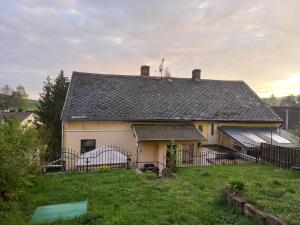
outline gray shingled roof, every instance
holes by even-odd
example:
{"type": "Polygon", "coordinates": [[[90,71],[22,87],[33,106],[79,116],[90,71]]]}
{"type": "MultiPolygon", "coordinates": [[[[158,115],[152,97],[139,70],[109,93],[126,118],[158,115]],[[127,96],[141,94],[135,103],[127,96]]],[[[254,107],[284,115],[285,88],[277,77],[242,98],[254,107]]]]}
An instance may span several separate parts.
{"type": "Polygon", "coordinates": [[[242,81],[231,81],[209,80],[202,79],[198,81],[187,78],[174,78],[148,77],[120,75],[110,75],[73,72],[71,81],[62,115],[62,121],[77,120],[103,120],[134,121],[151,121],[156,120],[171,121],[215,120],[224,121],[259,121],[280,122],[281,120],[270,108],[266,106],[254,92],[242,81]]]}
{"type": "Polygon", "coordinates": [[[32,112],[0,112],[0,116],[5,120],[8,120],[13,118],[14,117],[18,118],[20,121],[21,122],[26,119],[26,118],[32,114],[32,112]]]}
{"type": "Polygon", "coordinates": [[[201,141],[206,140],[204,136],[201,133],[194,125],[190,124],[179,124],[175,125],[159,124],[134,124],[133,127],[134,130],[138,140],[138,142],[143,141],[168,141],[172,140],[177,141],[201,141]]]}

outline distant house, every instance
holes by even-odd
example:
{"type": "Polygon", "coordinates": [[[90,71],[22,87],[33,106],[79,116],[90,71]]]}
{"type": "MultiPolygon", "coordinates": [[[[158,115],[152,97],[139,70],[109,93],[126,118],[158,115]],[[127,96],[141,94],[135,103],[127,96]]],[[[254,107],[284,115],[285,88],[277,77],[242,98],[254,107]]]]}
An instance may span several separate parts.
{"type": "Polygon", "coordinates": [[[25,126],[33,126],[35,118],[33,113],[31,112],[0,112],[1,120],[1,122],[6,122],[8,120],[13,118],[14,117],[19,119],[20,123],[20,125],[25,126]]]}
{"type": "Polygon", "coordinates": [[[296,128],[296,126],[300,124],[300,106],[275,106],[271,108],[275,111],[275,112],[283,121],[283,128],[287,130],[292,130],[296,128]]]}
{"type": "MultiPolygon", "coordinates": [[[[150,76],[150,67],[142,66],[140,75],[123,75],[97,74],[78,72],[73,72],[61,119],[63,124],[63,135],[62,142],[64,148],[69,148],[81,154],[96,148],[113,145],[121,147],[132,152],[138,162],[156,161],[164,163],[167,149],[172,139],[178,145],[182,146],[188,151],[201,151],[201,145],[219,145],[238,150],[249,142],[255,145],[260,139],[264,142],[270,140],[270,134],[278,131],[276,135],[281,136],[280,127],[283,120],[256,95],[246,83],[242,81],[216,80],[202,79],[200,69],[193,70],[190,78],[150,76]],[[236,132],[230,132],[228,128],[234,128],[236,132]],[[236,136],[237,131],[240,136],[236,136]]],[[[283,137],[271,141],[276,144],[283,142],[292,142],[283,137]]]]}

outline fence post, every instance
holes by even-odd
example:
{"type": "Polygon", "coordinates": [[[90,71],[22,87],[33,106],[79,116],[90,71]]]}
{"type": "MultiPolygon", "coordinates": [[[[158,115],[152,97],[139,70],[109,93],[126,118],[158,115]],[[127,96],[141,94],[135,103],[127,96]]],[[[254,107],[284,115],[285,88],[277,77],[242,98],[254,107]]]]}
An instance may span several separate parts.
{"type": "Polygon", "coordinates": [[[89,168],[88,169],[89,160],[88,159],[90,158],[87,158],[86,161],[86,172],[88,172],[89,168]]]}

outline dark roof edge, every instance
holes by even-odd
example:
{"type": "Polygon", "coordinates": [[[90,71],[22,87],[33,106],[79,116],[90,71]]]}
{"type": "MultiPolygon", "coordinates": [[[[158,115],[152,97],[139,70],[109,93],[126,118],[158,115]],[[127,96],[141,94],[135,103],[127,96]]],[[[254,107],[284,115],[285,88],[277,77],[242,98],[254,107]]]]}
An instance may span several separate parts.
{"type": "Polygon", "coordinates": [[[84,118],[81,118],[77,119],[62,119],[62,122],[66,122],[83,121],[106,121],[108,122],[112,121],[129,122],[133,122],[131,123],[138,122],[183,122],[208,122],[212,121],[215,122],[236,122],[255,123],[257,122],[262,123],[260,122],[269,123],[282,123],[283,121],[282,119],[278,120],[252,120],[232,119],[227,120],[213,119],[206,119],[200,120],[194,119],[196,120],[184,119],[135,119],[137,120],[131,119],[92,119],[84,118]]]}
{"type": "Polygon", "coordinates": [[[138,143],[145,142],[150,142],[165,141],[170,141],[174,140],[175,142],[178,141],[176,142],[181,141],[183,142],[188,141],[197,141],[195,142],[202,141],[207,141],[207,139],[201,139],[203,138],[199,139],[201,138],[197,139],[175,139],[177,140],[171,139],[157,139],[153,140],[152,138],[152,140],[148,140],[142,139],[143,140],[138,140],[138,143]]]}
{"type": "Polygon", "coordinates": [[[69,92],[73,77],[75,71],[73,71],[71,77],[68,87],[64,103],[60,118],[61,121],[63,121],[63,115],[64,111],[68,96],[69,96],[69,92]]]}

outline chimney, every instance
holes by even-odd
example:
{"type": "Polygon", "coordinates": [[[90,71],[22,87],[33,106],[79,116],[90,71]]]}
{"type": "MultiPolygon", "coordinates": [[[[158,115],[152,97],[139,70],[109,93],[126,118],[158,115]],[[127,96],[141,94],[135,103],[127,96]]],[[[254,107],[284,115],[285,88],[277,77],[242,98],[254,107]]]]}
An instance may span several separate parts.
{"type": "Polygon", "coordinates": [[[195,80],[200,80],[201,76],[201,69],[194,69],[192,72],[192,79],[195,80]]]}
{"type": "Polygon", "coordinates": [[[141,76],[149,76],[150,74],[150,66],[144,65],[142,65],[141,68],[141,76]]]}

